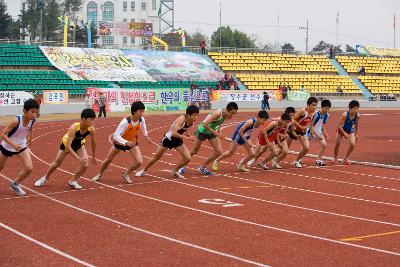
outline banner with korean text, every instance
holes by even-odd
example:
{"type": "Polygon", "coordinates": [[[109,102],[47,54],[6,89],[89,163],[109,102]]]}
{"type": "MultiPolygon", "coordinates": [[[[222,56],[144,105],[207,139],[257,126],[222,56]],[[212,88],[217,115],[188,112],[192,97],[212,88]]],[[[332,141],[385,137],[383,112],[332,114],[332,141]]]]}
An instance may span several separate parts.
{"type": "Polygon", "coordinates": [[[148,73],[141,69],[134,63],[127,58],[121,50],[113,49],[74,48],[72,47],[52,47],[40,46],[41,50],[53,66],[65,72],[72,80],[86,80],[109,81],[129,81],[133,82],[138,81],[155,81],[148,73]]]}
{"type": "Polygon", "coordinates": [[[31,93],[23,91],[1,91],[0,94],[0,106],[19,105],[23,105],[23,103],[27,100],[32,98],[33,100],[34,96],[31,93]]]}
{"type": "Polygon", "coordinates": [[[46,90],[44,91],[43,92],[43,103],[46,104],[67,104],[69,99],[68,94],[68,90],[57,90],[49,91],[51,90],[46,90]]]}
{"type": "Polygon", "coordinates": [[[310,96],[310,94],[309,92],[301,91],[288,91],[287,93],[287,97],[289,101],[303,101],[307,100],[310,96]]]}
{"type": "Polygon", "coordinates": [[[135,101],[142,101],[145,105],[147,111],[162,111],[181,110],[185,110],[189,104],[197,102],[209,101],[210,94],[207,89],[196,89],[192,90],[188,88],[178,88],[174,89],[170,88],[166,89],[135,89],[101,88],[86,88],[86,92],[89,96],[90,102],[93,110],[99,111],[99,102],[100,92],[104,92],[106,96],[106,110],[112,112],[130,112],[130,106],[135,101]]]}
{"type": "MultiPolygon", "coordinates": [[[[263,99],[263,92],[265,91],[245,90],[234,91],[228,90],[214,90],[211,97],[212,101],[218,101],[237,102],[252,101],[256,101],[261,102],[263,99]]],[[[278,90],[268,90],[267,92],[269,96],[269,100],[272,101],[278,101],[282,100],[282,96],[280,91],[278,90]]]]}

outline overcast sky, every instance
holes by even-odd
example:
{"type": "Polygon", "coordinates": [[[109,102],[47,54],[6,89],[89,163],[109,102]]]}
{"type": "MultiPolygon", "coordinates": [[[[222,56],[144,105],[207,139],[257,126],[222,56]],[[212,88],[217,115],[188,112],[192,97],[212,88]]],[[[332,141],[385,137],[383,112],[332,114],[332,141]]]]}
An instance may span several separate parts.
{"type": "MultiPolygon", "coordinates": [[[[321,40],[336,44],[336,16],[339,11],[339,43],[352,45],[361,44],[382,47],[393,47],[393,14],[397,14],[396,47],[400,47],[400,0],[335,0],[331,1],[319,0],[246,0],[175,0],[175,28],[181,27],[190,32],[199,29],[210,37],[219,25],[219,6],[222,2],[222,24],[236,28],[250,34],[257,34],[263,42],[276,43],[278,39],[278,11],[280,19],[280,43],[290,42],[299,50],[305,50],[305,30],[298,29],[299,26],[305,26],[309,18],[309,47],[311,48],[321,40]]],[[[19,8],[19,0],[6,0],[10,13],[15,17],[19,8]]]]}

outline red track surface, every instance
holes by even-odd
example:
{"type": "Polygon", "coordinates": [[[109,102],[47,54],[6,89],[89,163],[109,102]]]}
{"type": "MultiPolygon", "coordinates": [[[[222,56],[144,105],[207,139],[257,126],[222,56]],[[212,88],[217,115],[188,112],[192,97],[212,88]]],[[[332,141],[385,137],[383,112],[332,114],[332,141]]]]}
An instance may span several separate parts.
{"type": "MultiPolygon", "coordinates": [[[[78,164],[69,157],[44,188],[35,188],[32,183],[42,176],[57,152],[60,140],[71,121],[64,122],[38,123],[34,131],[36,138],[32,147],[34,172],[23,184],[28,192],[28,197],[17,197],[10,191],[8,179],[14,178],[19,166],[16,158],[10,159],[0,176],[0,265],[77,265],[81,264],[107,266],[112,265],[135,265],[158,266],[163,265],[222,266],[261,264],[277,266],[322,265],[348,265],[391,266],[400,265],[400,171],[359,165],[342,166],[313,167],[313,159],[305,158],[306,169],[295,169],[289,164],[284,164],[285,169],[264,171],[254,168],[250,174],[236,173],[235,165],[245,151],[240,148],[237,155],[221,164],[220,171],[212,177],[200,176],[195,167],[211,152],[208,145],[202,147],[199,154],[193,158],[183,180],[173,179],[167,171],[178,159],[174,150],[154,166],[145,177],[135,178],[133,186],[124,184],[119,176],[132,159],[122,152],[107,171],[102,183],[92,183],[89,179],[96,174],[99,166],[90,166],[80,183],[85,189],[80,191],[69,190],[66,183],[78,164]],[[222,199],[241,205],[228,207],[198,202],[202,199],[222,199]],[[353,237],[362,237],[357,240],[340,240],[353,237]],[[15,233],[23,233],[25,238],[15,233]]],[[[363,116],[360,122],[360,140],[351,159],[393,164],[399,164],[400,131],[400,115],[393,111],[377,111],[364,111],[371,115],[363,116]]],[[[121,119],[96,119],[98,150],[98,159],[104,159],[110,146],[108,138],[121,119]]],[[[176,116],[147,116],[150,137],[157,143],[176,116]]],[[[340,112],[333,112],[328,125],[330,136],[327,156],[332,156],[335,126],[340,112]]],[[[145,160],[155,151],[155,146],[140,142],[145,160]]],[[[238,121],[253,115],[241,112],[233,121],[238,121]]],[[[224,133],[231,136],[234,125],[225,128],[224,133]]],[[[317,152],[317,144],[311,144],[311,153],[317,152]]],[[[290,154],[287,163],[294,159],[290,154]]],[[[226,149],[229,143],[223,142],[226,149]]]]}

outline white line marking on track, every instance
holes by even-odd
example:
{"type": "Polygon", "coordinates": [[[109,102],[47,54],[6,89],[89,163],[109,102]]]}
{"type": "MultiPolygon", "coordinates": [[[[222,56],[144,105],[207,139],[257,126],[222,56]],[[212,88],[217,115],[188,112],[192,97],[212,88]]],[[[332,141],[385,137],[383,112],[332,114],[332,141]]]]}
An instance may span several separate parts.
{"type": "MultiPolygon", "coordinates": [[[[118,188],[113,187],[102,183],[99,183],[104,186],[113,188],[127,193],[146,198],[176,206],[178,206],[189,209],[219,217],[250,224],[259,226],[284,232],[298,235],[312,238],[326,241],[341,244],[343,245],[356,247],[374,251],[400,256],[400,253],[389,251],[363,246],[352,244],[326,238],[293,231],[285,229],[273,227],[271,226],[258,224],[251,222],[246,221],[235,218],[212,213],[206,211],[194,209],[194,208],[182,206],[181,205],[157,199],[143,195],[138,194],[118,188]]],[[[363,219],[366,221],[374,222],[394,225],[386,222],[381,222],[367,219],[363,219]]],[[[231,193],[215,190],[207,188],[203,188],[206,190],[216,191],[225,194],[231,194],[231,193]]],[[[338,216],[350,218],[357,219],[357,217],[355,217],[344,215],[336,215],[338,216]]],[[[48,165],[49,164],[32,153],[34,157],[48,165]]],[[[50,197],[42,195],[43,197],[48,198],[54,201],[59,202],[59,201],[50,197]]],[[[332,215],[333,213],[326,212],[314,210],[318,212],[332,215]]],[[[174,182],[181,183],[186,185],[193,186],[193,185],[188,184],[171,180],[168,181],[174,182]]],[[[76,209],[80,209],[69,204],[63,203],[64,205],[71,206],[76,209]]],[[[58,169],[67,173],[71,173],[60,168],[58,169]]],[[[241,196],[245,198],[252,199],[251,197],[241,196]]],[[[271,201],[262,200],[261,201],[269,202],[271,201]]],[[[1,173],[0,175],[4,177],[1,173]]],[[[311,208],[307,210],[312,210],[311,208]]],[[[90,211],[85,211],[90,213],[90,211]]],[[[85,178],[83,179],[90,180],[85,178]]],[[[35,191],[34,192],[41,194],[35,191]]]]}
{"type": "MultiPolygon", "coordinates": [[[[228,192],[220,191],[213,189],[193,185],[163,178],[159,177],[160,176],[148,175],[160,179],[162,179],[167,182],[175,182],[185,184],[185,185],[197,187],[206,190],[215,191],[224,194],[232,194],[236,196],[268,203],[294,208],[325,214],[342,217],[365,221],[396,226],[400,226],[400,224],[375,220],[359,217],[353,216],[337,213],[326,211],[319,210],[305,207],[299,206],[278,202],[261,199],[235,194],[228,192]]],[[[48,165],[48,163],[41,159],[31,152],[34,157],[48,165]]],[[[121,169],[126,169],[123,167],[112,163],[111,165],[121,169]]],[[[158,161],[170,165],[176,165],[171,163],[160,160],[158,161]]],[[[163,127],[159,127],[149,131],[149,133],[158,129],[163,127]]],[[[48,133],[41,135],[43,136],[48,134],[48,133]]],[[[237,178],[242,180],[245,178],[237,178]]],[[[279,184],[278,187],[282,187],[279,184]]],[[[262,181],[258,183],[263,183],[262,181]]],[[[143,157],[150,158],[145,156],[143,157]]],[[[111,142],[111,140],[108,141],[111,142]]],[[[222,174],[216,174],[221,175],[222,174]]],[[[200,157],[202,156],[197,156],[200,157]]]]}
{"type": "MultiPolygon", "coordinates": [[[[336,240],[304,233],[276,227],[268,225],[261,224],[232,217],[210,212],[182,205],[159,199],[136,193],[98,182],[101,186],[107,187],[133,195],[178,207],[217,217],[251,225],[286,233],[319,240],[363,249],[397,256],[400,256],[400,253],[371,247],[348,243],[336,240]]],[[[251,263],[261,267],[266,265],[244,259],[228,254],[202,247],[189,243],[155,233],[124,223],[112,219],[95,213],[72,205],[67,203],[42,194],[25,186],[22,186],[26,189],[58,203],[66,206],[108,221],[151,235],[196,248],[242,261],[247,263],[251,263]]],[[[59,167],[58,169],[66,173],[72,174],[72,173],[59,167]]],[[[34,155],[39,160],[49,165],[50,164],[34,155]]],[[[10,181],[12,180],[1,174],[0,176],[10,181]]],[[[90,181],[90,179],[84,177],[80,177],[86,180],[90,181]]],[[[216,190],[212,190],[210,191],[223,192],[216,190]]]]}
{"type": "MultiPolygon", "coordinates": [[[[90,211],[73,205],[40,193],[37,191],[25,186],[23,187],[30,191],[39,195],[47,199],[62,205],[78,211],[112,223],[122,226],[126,227],[133,230],[156,237],[176,243],[193,248],[221,256],[222,256],[236,260],[246,263],[251,264],[258,266],[269,266],[264,264],[253,261],[236,256],[226,253],[204,247],[195,244],[180,240],[167,236],[163,235],[130,225],[96,213],[90,211]]],[[[124,192],[131,192],[122,189],[107,185],[102,183],[97,183],[103,185],[106,187],[112,188],[124,192]]],[[[10,178],[0,173],[0,176],[4,178],[9,181],[13,181],[10,178]]],[[[67,173],[72,174],[71,172],[58,168],[67,173]]],[[[139,194],[131,193],[138,196],[143,196],[139,194]]],[[[178,204],[170,203],[176,206],[180,206],[178,204]]],[[[83,179],[89,180],[87,177],[83,179]]],[[[145,197],[150,199],[152,197],[145,197]]],[[[393,251],[388,254],[394,253],[393,251]]],[[[196,209],[190,208],[194,210],[196,209]]],[[[397,255],[400,256],[400,254],[397,255]]]]}
{"type": "Polygon", "coordinates": [[[66,253],[46,244],[26,235],[12,228],[11,227],[0,222],[0,227],[2,227],[7,230],[23,238],[40,246],[46,249],[62,256],[70,260],[85,266],[86,266],[92,267],[96,265],[93,265],[77,258],[71,255],[66,253]]]}

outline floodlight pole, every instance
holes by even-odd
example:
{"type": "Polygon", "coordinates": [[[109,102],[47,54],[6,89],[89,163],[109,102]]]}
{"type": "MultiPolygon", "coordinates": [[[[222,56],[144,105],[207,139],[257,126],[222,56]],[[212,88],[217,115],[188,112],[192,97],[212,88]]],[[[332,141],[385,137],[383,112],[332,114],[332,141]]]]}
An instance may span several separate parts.
{"type": "Polygon", "coordinates": [[[278,39],[278,46],[280,46],[280,22],[279,9],[278,11],[277,21],[278,23],[278,37],[277,35],[278,39]]]}
{"type": "Polygon", "coordinates": [[[307,20],[306,27],[299,27],[299,29],[305,29],[306,31],[306,40],[305,38],[306,42],[306,54],[308,54],[308,50],[309,34],[309,27],[308,18],[307,20]]]}
{"type": "Polygon", "coordinates": [[[220,48],[222,47],[222,5],[220,1],[220,10],[219,14],[220,24],[219,36],[219,40],[220,48]]]}
{"type": "Polygon", "coordinates": [[[40,38],[43,46],[43,8],[41,5],[40,12],[40,38]]]}

